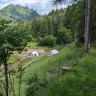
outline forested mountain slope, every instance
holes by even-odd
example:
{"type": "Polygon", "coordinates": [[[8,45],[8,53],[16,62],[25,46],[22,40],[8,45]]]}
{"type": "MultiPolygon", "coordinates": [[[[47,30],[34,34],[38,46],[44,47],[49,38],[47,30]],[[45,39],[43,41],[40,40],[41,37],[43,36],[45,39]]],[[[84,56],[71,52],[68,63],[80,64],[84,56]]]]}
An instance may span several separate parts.
{"type": "Polygon", "coordinates": [[[29,7],[25,7],[18,5],[13,5],[11,4],[9,5],[4,8],[0,10],[0,19],[11,20],[14,22],[19,22],[23,20],[25,21],[29,21],[33,19],[35,17],[41,16],[34,10],[32,9],[27,8],[29,7]]]}
{"type": "MultiPolygon", "coordinates": [[[[47,15],[45,15],[39,18],[35,18],[32,22],[31,26],[32,30],[32,33],[33,37],[42,37],[42,38],[48,35],[51,35],[55,37],[56,39],[56,43],[60,44],[61,43],[65,43],[63,44],[70,43],[70,41],[73,41],[78,40],[79,43],[84,43],[85,26],[85,0],[81,0],[83,1],[79,1],[77,4],[73,4],[69,6],[65,9],[62,8],[57,10],[53,10],[47,15]],[[71,38],[69,37],[71,34],[71,38]]],[[[95,4],[96,6],[96,1],[94,0],[92,2],[91,0],[90,16],[90,33],[89,35],[91,43],[95,43],[96,41],[96,31],[95,33],[96,27],[96,20],[95,15],[96,15],[95,13],[96,9],[95,4]]]]}

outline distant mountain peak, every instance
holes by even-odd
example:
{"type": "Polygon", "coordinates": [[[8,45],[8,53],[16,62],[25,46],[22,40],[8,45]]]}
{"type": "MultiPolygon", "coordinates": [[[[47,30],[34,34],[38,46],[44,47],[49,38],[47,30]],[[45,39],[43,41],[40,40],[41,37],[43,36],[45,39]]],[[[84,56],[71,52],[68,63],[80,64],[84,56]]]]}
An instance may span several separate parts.
{"type": "Polygon", "coordinates": [[[0,19],[12,20],[14,22],[19,22],[23,20],[24,21],[31,21],[33,18],[41,16],[36,12],[37,11],[33,9],[29,9],[26,5],[26,7],[24,7],[18,4],[16,5],[11,4],[7,6],[0,10],[0,19]]]}

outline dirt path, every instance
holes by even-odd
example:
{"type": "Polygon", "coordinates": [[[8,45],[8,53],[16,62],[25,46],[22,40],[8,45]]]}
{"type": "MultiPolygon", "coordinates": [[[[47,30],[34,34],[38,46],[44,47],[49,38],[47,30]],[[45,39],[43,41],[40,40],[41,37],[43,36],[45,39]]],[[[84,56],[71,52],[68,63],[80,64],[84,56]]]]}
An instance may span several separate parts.
{"type": "Polygon", "coordinates": [[[22,69],[23,69],[29,65],[35,60],[37,59],[34,59],[27,64],[22,67],[22,69]]]}
{"type": "MultiPolygon", "coordinates": [[[[11,70],[16,68],[25,58],[30,57],[31,56],[28,56],[29,53],[33,51],[36,51],[40,53],[41,54],[43,54],[47,52],[43,49],[28,49],[27,52],[23,52],[20,54],[13,54],[21,57],[24,57],[19,61],[15,62],[11,67],[8,67],[8,70],[11,71],[11,70]]],[[[36,58],[34,59],[27,64],[22,67],[23,69],[29,65],[35,60],[38,58],[36,58]]],[[[0,80],[4,80],[6,78],[4,77],[2,78],[0,78],[0,80]]],[[[4,68],[4,66],[1,67],[4,68]]]]}
{"type": "MultiPolygon", "coordinates": [[[[30,57],[32,57],[27,55],[33,51],[36,51],[40,53],[41,54],[43,54],[47,52],[43,49],[29,49],[25,52],[20,53],[22,54],[13,54],[21,57],[23,57],[23,59],[21,59],[21,60],[16,62],[10,67],[8,67],[8,69],[9,71],[16,68],[25,58],[30,57]]],[[[24,68],[29,65],[32,61],[35,61],[33,60],[31,61],[27,64],[23,66],[24,68]]]]}
{"type": "MultiPolygon", "coordinates": [[[[8,69],[10,71],[18,66],[21,62],[16,62],[15,65],[14,63],[12,67],[8,69]]],[[[31,64],[35,59],[36,61],[36,58],[34,59],[27,64],[22,67],[22,69],[26,68],[27,66],[31,64]]],[[[0,78],[0,80],[4,80],[6,78],[4,77],[2,78],[0,78]]],[[[23,59],[24,61],[24,58],[23,59]]]]}
{"type": "Polygon", "coordinates": [[[26,57],[23,58],[19,61],[15,62],[12,66],[8,67],[8,69],[9,71],[16,68],[25,58],[26,57]]]}

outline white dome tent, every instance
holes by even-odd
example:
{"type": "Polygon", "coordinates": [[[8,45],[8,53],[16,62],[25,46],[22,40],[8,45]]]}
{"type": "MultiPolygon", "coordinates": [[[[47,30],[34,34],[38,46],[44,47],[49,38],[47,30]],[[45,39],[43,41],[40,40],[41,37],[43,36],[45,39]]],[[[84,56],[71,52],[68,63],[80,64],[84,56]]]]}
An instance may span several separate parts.
{"type": "Polygon", "coordinates": [[[55,50],[51,50],[50,55],[50,56],[60,53],[58,51],[54,49],[55,50]]]}
{"type": "Polygon", "coordinates": [[[31,55],[35,57],[39,56],[39,53],[37,51],[33,51],[32,53],[31,51],[31,55]]]}

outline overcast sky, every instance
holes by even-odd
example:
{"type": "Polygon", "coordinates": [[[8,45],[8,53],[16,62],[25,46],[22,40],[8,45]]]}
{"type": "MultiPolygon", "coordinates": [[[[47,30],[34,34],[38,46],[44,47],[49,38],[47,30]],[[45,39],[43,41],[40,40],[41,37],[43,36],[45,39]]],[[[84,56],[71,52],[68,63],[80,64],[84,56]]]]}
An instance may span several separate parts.
{"type": "MultiPolygon", "coordinates": [[[[19,4],[23,6],[28,6],[29,8],[33,8],[35,10],[40,14],[44,14],[50,12],[54,7],[55,9],[55,5],[53,8],[52,4],[52,0],[0,0],[0,9],[1,9],[10,4],[15,4],[13,5],[19,4]]],[[[67,6],[63,4],[62,7],[63,7],[67,6]]],[[[59,7],[60,7],[60,6],[59,5],[59,7]]]]}

